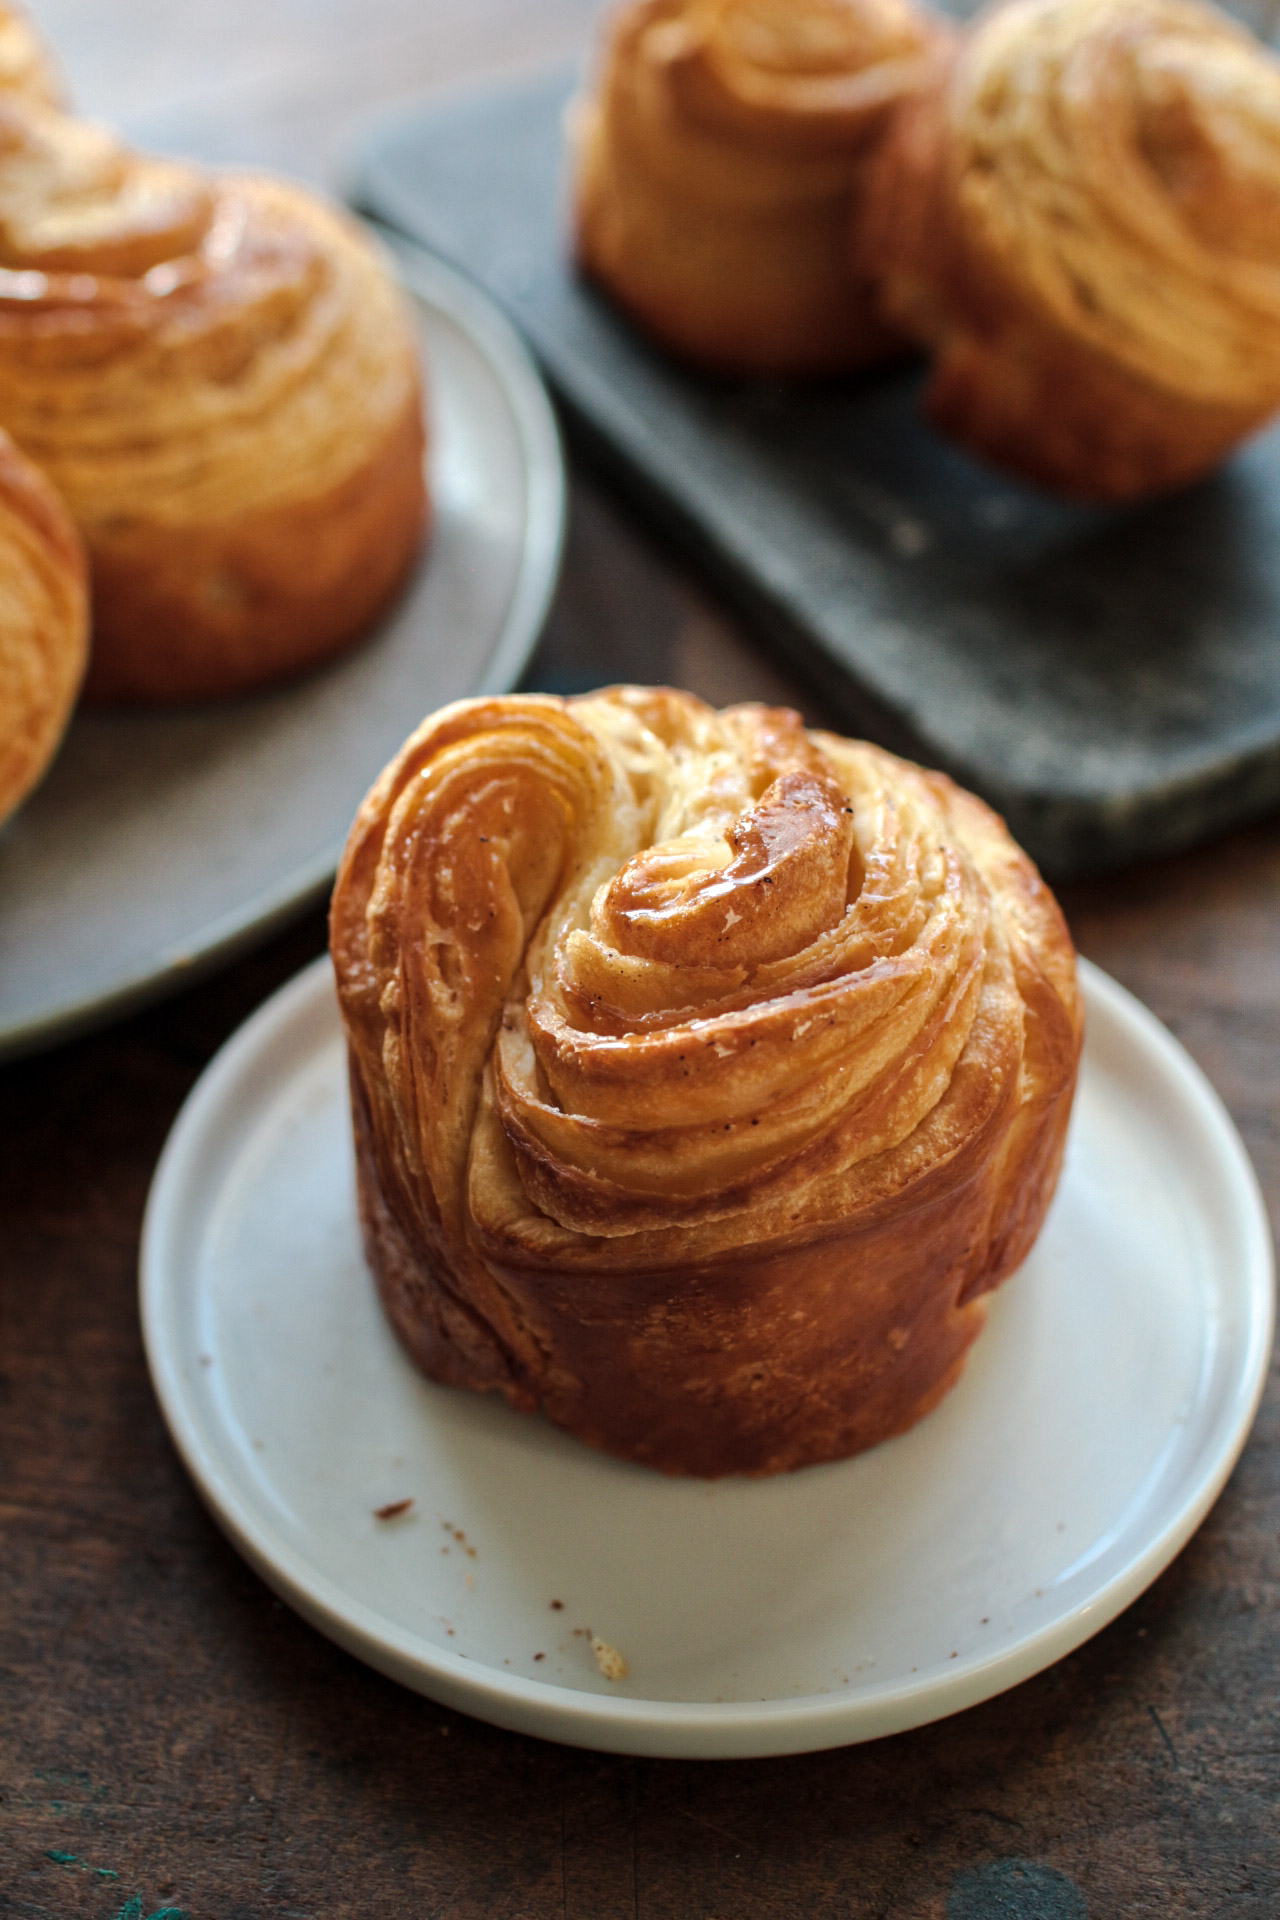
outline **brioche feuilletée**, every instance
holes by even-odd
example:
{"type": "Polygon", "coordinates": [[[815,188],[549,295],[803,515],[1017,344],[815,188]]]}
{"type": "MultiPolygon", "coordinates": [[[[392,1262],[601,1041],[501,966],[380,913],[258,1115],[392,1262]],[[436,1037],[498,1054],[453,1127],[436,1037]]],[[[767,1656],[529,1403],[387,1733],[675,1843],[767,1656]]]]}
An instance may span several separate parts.
{"type": "Polygon", "coordinates": [[[217,174],[132,153],[104,130],[14,96],[0,94],[0,423],[54,482],[81,529],[91,561],[94,633],[88,691],[109,698],[171,700],[239,691],[312,664],[357,639],[400,586],[418,551],[426,519],[420,379],[414,333],[396,285],[378,253],[351,221],[302,189],[262,177],[217,174]]]}
{"type": "Polygon", "coordinates": [[[677,1474],[767,1474],[859,1451],[911,1425],[947,1392],[984,1320],[987,1294],[1021,1262],[1041,1226],[1060,1168],[1083,1028],[1072,945],[1053,897],[993,813],[954,785],[871,746],[807,730],[790,710],[745,706],[718,712],[682,692],[623,687],[569,700],[535,695],[461,701],[423,723],[372,789],[353,826],[332,899],[331,943],[349,1051],[361,1215],[368,1257],[390,1318],[418,1364],[435,1379],[498,1393],[604,1449],[677,1474]]]}
{"type": "Polygon", "coordinates": [[[1164,490],[1201,476],[1280,407],[1280,61],[1227,15],[1193,0],[1010,0],[982,14],[904,105],[876,153],[853,239],[859,270],[877,283],[885,320],[917,338],[935,356],[924,404],[935,423],[987,457],[1046,485],[1080,496],[1121,500],[1164,490]]]}
{"type": "Polygon", "coordinates": [[[579,265],[668,350],[715,371],[777,375],[823,374],[861,366],[902,348],[900,336],[884,324],[853,258],[848,235],[874,145],[896,106],[918,85],[950,31],[911,0],[631,0],[610,22],[598,79],[572,112],[575,244],[579,265]]]}

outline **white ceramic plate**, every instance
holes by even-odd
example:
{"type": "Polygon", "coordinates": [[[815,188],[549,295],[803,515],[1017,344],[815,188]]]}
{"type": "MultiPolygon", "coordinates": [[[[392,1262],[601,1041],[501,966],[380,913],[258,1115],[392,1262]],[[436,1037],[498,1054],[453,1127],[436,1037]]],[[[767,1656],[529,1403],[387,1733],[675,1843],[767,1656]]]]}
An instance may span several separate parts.
{"type": "Polygon", "coordinates": [[[1157,1576],[1203,1519],[1244,1443],[1261,1393],[1273,1331],[1271,1238],[1247,1154],[1216,1096],[1176,1041],[1125,991],[1087,965],[1088,1041],[1063,1183],[1035,1253],[1000,1293],[958,1389],[914,1431],[854,1460],[761,1482],[680,1482],[600,1456],[541,1421],[419,1377],[385,1324],[357,1243],[341,1036],[327,961],[320,961],[268,1002],[216,1057],[180,1115],[155,1176],[142,1245],[142,1315],[152,1377],[178,1449],[216,1518],[270,1585],[338,1643],[414,1689],[504,1726],[587,1746],[640,1754],[726,1758],[817,1749],[913,1727],[982,1700],[1038,1671],[1098,1631],[1157,1576]],[[619,1648],[631,1665],[621,1684],[598,1673],[586,1629],[619,1648]],[[374,1509],[409,1498],[409,1512],[387,1522],[374,1509]]]}
{"type": "Polygon", "coordinates": [[[318,673],[255,697],[170,712],[79,713],[47,780],[0,833],[0,1057],[49,1043],[172,987],[295,912],[328,883],[355,810],[370,783],[419,719],[451,698],[513,687],[533,651],[557,577],[564,519],[564,473],[554,416],[528,356],[490,301],[457,275],[416,248],[394,247],[421,326],[428,380],[430,482],[437,511],[432,543],[404,599],[368,644],[318,673]]]}

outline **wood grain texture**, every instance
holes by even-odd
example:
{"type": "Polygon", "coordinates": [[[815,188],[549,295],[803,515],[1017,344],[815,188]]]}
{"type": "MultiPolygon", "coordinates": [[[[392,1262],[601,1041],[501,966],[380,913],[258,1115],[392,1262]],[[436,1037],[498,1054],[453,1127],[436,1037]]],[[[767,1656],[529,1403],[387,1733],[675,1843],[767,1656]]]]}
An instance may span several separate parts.
{"type": "MultiPolygon", "coordinates": [[[[1280,1906],[1280,1740],[1272,1680],[1280,1655],[1280,1396],[1273,1381],[1255,1437],[1223,1498],[1192,1545],[1150,1593],[1096,1640],[1043,1676],[946,1724],[863,1748],[775,1762],[694,1765],[610,1759],[506,1735],[398,1690],[324,1642],[269,1595],[208,1521],[167,1442],[146,1378],[135,1317],[136,1242],[150,1171],[177,1106],[212,1051],[272,988],[323,947],[318,913],[266,950],[171,1004],[98,1037],[0,1074],[0,1486],[0,1915],[101,1920],[176,1907],[196,1920],[425,1915],[474,1920],[949,1920],[1060,1920],[1139,1915],[1265,1920],[1280,1906]]],[[[1190,1046],[1232,1105],[1280,1216],[1280,823],[1179,861],[1065,895],[1082,949],[1143,995],[1190,1046]]],[[[805,700],[580,480],[565,578],[534,678],[561,687],[632,667],[643,649],[653,670],[719,699],[726,688],[805,700]]]]}
{"type": "MultiPolygon", "coordinates": [[[[1274,1373],[1255,1436],[1223,1497],[1190,1547],[1145,1598],[1069,1660],[1011,1693],[945,1724],[866,1747],[773,1762],[698,1765],[610,1759],[504,1734],[401,1691],[337,1651],[274,1600],[207,1520],[167,1441],[144,1373],[135,1302],[138,1229],[153,1163],[179,1104],[212,1052],[261,999],[324,945],[318,912],[264,951],[175,1001],[109,1032],[0,1072],[0,1914],[18,1920],[143,1920],[166,1911],[212,1920],[997,1920],[1270,1920],[1280,1908],[1280,1735],[1273,1678],[1280,1667],[1280,1393],[1274,1373]]],[[[1142,995],[1191,1048],[1230,1104],[1280,1215],[1280,821],[1168,863],[1064,894],[1081,949],[1142,995]]],[[[608,678],[671,679],[710,699],[793,699],[815,723],[828,717],[579,476],[565,576],[532,683],[569,692],[608,678]]],[[[224,16],[257,47],[291,24],[338,63],[345,33],[396,13],[390,2],[304,7],[59,0],[46,10],[82,94],[93,66],[121,91],[148,72],[177,96],[185,45],[224,16]],[[136,49],[137,74],[112,39],[112,22],[136,49]]],[[[537,49],[543,14],[498,0],[472,17],[497,66],[507,32],[537,49]]],[[[428,35],[437,10],[415,5],[409,30],[428,35]]],[[[228,126],[249,80],[228,84],[228,126]]],[[[386,90],[405,80],[388,56],[386,90]]]]}

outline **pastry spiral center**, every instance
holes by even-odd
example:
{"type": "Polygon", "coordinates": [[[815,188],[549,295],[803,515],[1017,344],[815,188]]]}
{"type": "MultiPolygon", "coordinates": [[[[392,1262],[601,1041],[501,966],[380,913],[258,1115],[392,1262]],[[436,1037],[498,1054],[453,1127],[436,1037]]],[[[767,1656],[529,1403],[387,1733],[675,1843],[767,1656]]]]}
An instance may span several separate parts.
{"type": "Polygon", "coordinates": [[[125,278],[139,278],[155,265],[196,251],[212,217],[213,194],[194,170],[179,164],[134,156],[103,130],[26,102],[0,105],[0,266],[125,278]]]}
{"type": "Polygon", "coordinates": [[[636,854],[601,891],[592,907],[592,933],[620,952],[674,965],[755,967],[806,947],[843,917],[847,901],[853,834],[852,810],[837,783],[824,774],[795,769],[776,778],[760,800],[714,838],[698,831],[636,854]]]}
{"type": "Polygon", "coordinates": [[[908,0],[728,0],[666,0],[640,35],[639,43],[648,76],[680,118],[713,134],[760,137],[814,158],[829,150],[844,152],[859,145],[902,87],[901,64],[918,58],[927,43],[924,25],[908,0]]]}
{"type": "Polygon", "coordinates": [[[760,70],[781,77],[841,73],[897,53],[913,51],[920,37],[906,11],[891,0],[853,5],[847,0],[810,0],[802,8],[787,0],[710,0],[700,9],[701,23],[724,53],[760,70]]]}

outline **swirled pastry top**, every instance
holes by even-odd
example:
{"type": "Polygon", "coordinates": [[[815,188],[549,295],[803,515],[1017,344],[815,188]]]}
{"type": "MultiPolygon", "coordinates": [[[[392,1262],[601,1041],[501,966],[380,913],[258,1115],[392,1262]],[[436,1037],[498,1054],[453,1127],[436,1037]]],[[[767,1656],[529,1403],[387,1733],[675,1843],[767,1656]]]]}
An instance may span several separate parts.
{"type": "Polygon", "coordinates": [[[369,459],[417,389],[416,356],[397,293],[375,252],[349,221],[298,188],[250,176],[206,176],[190,167],[133,154],[103,130],[25,103],[0,99],[0,421],[50,474],[89,533],[97,525],[205,523],[263,513],[301,494],[320,496],[369,459]]]}
{"type": "Polygon", "coordinates": [[[686,694],[623,688],[568,701],[535,696],[459,703],[424,725],[373,791],[356,823],[335,893],[333,943],[344,1013],[379,1137],[401,1143],[383,1172],[401,1196],[425,1190],[455,1252],[465,1238],[572,1268],[680,1264],[850,1221],[899,1198],[920,1175],[954,1163],[957,1181],[977,1178],[966,1149],[987,1142],[984,1175],[998,1188],[1017,1157],[1018,1114],[1044,1111],[1072,1085],[1082,1026],[1071,945],[1053,899],[993,814],[951,784],[872,747],[805,730],[792,712],[744,706],[717,713],[686,694]]]}
{"type": "Polygon", "coordinates": [[[612,65],[613,111],[623,110],[628,136],[643,143],[646,161],[656,176],[670,175],[673,188],[730,208],[827,194],[844,183],[849,157],[913,78],[937,31],[907,0],[650,0],[619,19],[612,65]]]}
{"type": "Polygon", "coordinates": [[[956,210],[970,255],[1021,301],[1142,376],[1194,400],[1229,408],[1269,410],[1280,400],[1280,61],[1225,15],[1189,0],[1013,0],[982,18],[963,45],[952,81],[949,106],[956,210]]]}
{"type": "Polygon", "coordinates": [[[0,91],[20,93],[31,99],[50,105],[59,105],[63,96],[63,89],[56,67],[31,25],[24,11],[17,7],[0,4],[0,91]]]}

